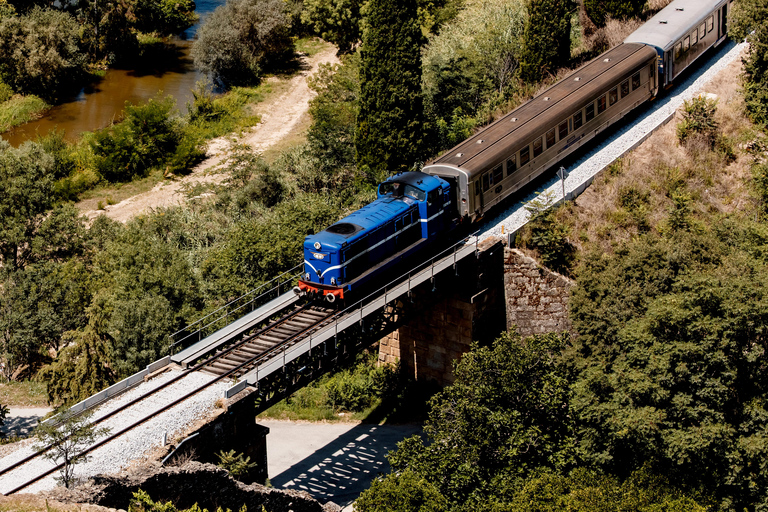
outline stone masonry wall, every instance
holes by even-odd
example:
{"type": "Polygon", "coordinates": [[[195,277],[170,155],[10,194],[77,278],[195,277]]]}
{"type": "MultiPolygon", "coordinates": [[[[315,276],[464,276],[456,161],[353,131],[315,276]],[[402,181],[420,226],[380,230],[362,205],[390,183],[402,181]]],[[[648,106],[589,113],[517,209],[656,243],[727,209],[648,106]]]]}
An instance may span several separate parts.
{"type": "Polygon", "coordinates": [[[503,264],[503,247],[498,239],[489,239],[479,244],[480,255],[477,264],[470,272],[466,272],[454,280],[447,288],[434,292],[420,290],[415,294],[413,302],[432,301],[410,321],[379,341],[379,364],[394,363],[399,359],[407,372],[417,380],[434,381],[443,386],[454,382],[453,363],[468,351],[473,341],[487,342],[495,338],[506,328],[502,272],[503,264]]]}
{"type": "Polygon", "coordinates": [[[572,329],[568,316],[567,306],[570,290],[574,283],[565,277],[540,266],[536,261],[515,249],[506,248],[504,258],[504,287],[505,291],[507,328],[511,329],[516,326],[519,333],[524,336],[555,331],[571,331],[572,329]]]}

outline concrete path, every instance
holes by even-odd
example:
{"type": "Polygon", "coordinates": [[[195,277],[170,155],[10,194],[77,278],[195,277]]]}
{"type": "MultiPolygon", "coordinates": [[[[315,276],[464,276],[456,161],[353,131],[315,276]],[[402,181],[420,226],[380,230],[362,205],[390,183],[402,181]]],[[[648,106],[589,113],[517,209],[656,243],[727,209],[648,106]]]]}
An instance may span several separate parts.
{"type": "Polygon", "coordinates": [[[332,501],[350,511],[351,504],[370,484],[375,477],[388,472],[390,468],[385,456],[402,439],[422,432],[422,425],[386,425],[318,423],[261,420],[257,422],[271,429],[267,439],[268,465],[269,478],[274,487],[306,491],[322,503],[332,501]]]}
{"type": "Polygon", "coordinates": [[[0,426],[0,431],[5,435],[11,435],[15,434],[21,436],[29,435],[35,428],[39,419],[53,410],[49,407],[10,407],[10,412],[6,417],[2,426],[0,426]]]}

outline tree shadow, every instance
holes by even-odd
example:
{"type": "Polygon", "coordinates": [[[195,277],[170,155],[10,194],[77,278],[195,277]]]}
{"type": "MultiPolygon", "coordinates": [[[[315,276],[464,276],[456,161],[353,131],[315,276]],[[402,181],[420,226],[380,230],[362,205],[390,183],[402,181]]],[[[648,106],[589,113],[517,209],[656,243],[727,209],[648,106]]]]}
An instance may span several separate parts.
{"type": "Polygon", "coordinates": [[[341,506],[345,506],[353,502],[371,483],[378,475],[388,473],[390,468],[385,456],[396,447],[397,442],[413,435],[422,435],[421,425],[381,425],[359,424],[307,457],[270,479],[273,487],[305,491],[321,502],[332,501],[341,506]]]}

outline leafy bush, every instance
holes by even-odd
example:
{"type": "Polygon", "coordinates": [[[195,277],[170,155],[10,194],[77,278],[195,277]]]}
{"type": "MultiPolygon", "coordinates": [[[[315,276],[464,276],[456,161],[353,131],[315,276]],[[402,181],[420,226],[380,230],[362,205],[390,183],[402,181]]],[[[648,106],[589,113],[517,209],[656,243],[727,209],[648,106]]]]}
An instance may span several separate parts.
{"type": "Polygon", "coordinates": [[[12,87],[7,84],[0,79],[0,104],[8,100],[12,97],[14,93],[12,87]]]}
{"type": "Polygon", "coordinates": [[[171,117],[175,102],[173,98],[169,96],[165,98],[150,99],[145,105],[126,104],[124,120],[110,128],[97,132],[91,142],[92,148],[95,155],[95,165],[100,174],[109,181],[129,181],[135,177],[145,175],[149,169],[164,163],[169,156],[176,153],[181,134],[179,128],[171,117]]]}
{"type": "Polygon", "coordinates": [[[669,236],[645,235],[627,244],[611,256],[597,252],[586,257],[577,274],[578,287],[572,291],[570,310],[579,337],[574,356],[576,376],[574,386],[575,415],[580,434],[579,453],[584,460],[621,477],[654,460],[654,471],[684,485],[706,489],[717,497],[723,510],[751,509],[766,500],[766,475],[758,469],[768,462],[763,423],[768,388],[761,377],[765,364],[762,355],[768,349],[763,334],[768,297],[767,264],[768,232],[764,225],[742,218],[721,218],[709,228],[672,231],[669,236]]]}
{"type": "Polygon", "coordinates": [[[236,453],[234,449],[227,452],[222,451],[216,454],[219,460],[217,465],[225,469],[235,478],[242,476],[248,473],[248,471],[258,466],[257,462],[250,463],[250,457],[246,456],[242,453],[236,453]]]}
{"type": "Polygon", "coordinates": [[[542,195],[525,208],[531,213],[531,219],[519,233],[516,242],[519,247],[533,250],[537,252],[542,263],[549,268],[569,275],[575,256],[575,248],[568,239],[569,228],[558,220],[558,212],[561,207],[549,207],[553,199],[547,195],[542,195]]]}
{"type": "Polygon", "coordinates": [[[258,80],[264,67],[291,52],[293,47],[289,31],[289,20],[284,11],[285,7],[282,0],[227,0],[226,4],[217,8],[206,20],[198,32],[198,38],[192,49],[192,55],[196,67],[205,73],[209,73],[214,81],[228,86],[254,83],[258,80]]]}
{"type": "Polygon", "coordinates": [[[87,57],[80,47],[80,26],[72,16],[60,10],[35,7],[26,15],[0,18],[0,68],[3,72],[3,79],[17,90],[32,93],[48,99],[54,99],[63,92],[85,72],[87,57]]]}
{"type": "Polygon", "coordinates": [[[42,99],[33,95],[27,95],[25,96],[17,95],[0,104],[0,132],[6,131],[15,126],[23,124],[35,118],[51,106],[42,99]]]}
{"type": "Polygon", "coordinates": [[[738,40],[746,38],[749,43],[749,54],[744,60],[744,94],[747,111],[751,119],[756,123],[768,126],[768,5],[762,0],[744,0],[734,3],[729,30],[734,38],[738,40]]]}
{"type": "Polygon", "coordinates": [[[686,144],[695,136],[701,139],[710,150],[714,148],[718,134],[718,124],[714,118],[717,108],[717,100],[710,99],[703,96],[698,96],[690,100],[684,102],[682,114],[683,118],[676,128],[678,141],[682,144],[686,144]]]}

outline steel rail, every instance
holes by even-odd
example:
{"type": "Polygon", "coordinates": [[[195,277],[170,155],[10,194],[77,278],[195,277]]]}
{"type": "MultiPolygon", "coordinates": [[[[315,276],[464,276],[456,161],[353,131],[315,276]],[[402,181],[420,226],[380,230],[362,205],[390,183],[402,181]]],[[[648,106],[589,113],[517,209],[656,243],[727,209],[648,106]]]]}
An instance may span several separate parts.
{"type": "MultiPolygon", "coordinates": [[[[183,371],[176,377],[137,398],[126,403],[96,420],[90,425],[97,425],[123,411],[179,381],[193,372],[202,369],[216,360],[233,351],[254,338],[283,324],[309,308],[312,304],[307,304],[285,315],[254,333],[237,342],[220,353],[211,356],[193,367],[183,371]]],[[[222,379],[241,369],[264,355],[263,353],[256,356],[227,372],[217,377],[212,381],[186,395],[182,399],[174,401],[171,405],[165,406],[149,416],[98,443],[82,453],[86,453],[119,436],[164,411],[183,400],[190,397],[222,379]]],[[[53,444],[0,470],[0,477],[53,449],[53,444]]],[[[42,475],[7,493],[12,494],[61,468],[63,463],[42,475]]],[[[330,313],[313,324],[309,326],[303,331],[295,335],[299,335],[315,326],[328,318],[330,313]]],[[[296,336],[293,336],[275,345],[280,346],[296,336]]]]}
{"type": "MultiPolygon", "coordinates": [[[[146,417],[139,420],[87,448],[77,455],[81,456],[87,454],[116,439],[125,433],[148,421],[159,414],[168,410],[216,383],[227,378],[244,367],[265,356],[266,352],[256,356],[227,372],[219,376],[200,387],[189,392],[146,417]]],[[[9,491],[5,495],[13,494],[23,489],[62,468],[65,464],[61,463],[9,491]]],[[[330,311],[328,315],[275,346],[281,346],[292,341],[312,329],[332,315],[330,311]]],[[[181,375],[185,376],[209,363],[210,359],[198,365],[192,370],[186,371],[181,375]]],[[[311,305],[309,304],[285,316],[290,317],[295,316],[311,305]]],[[[273,323],[262,330],[268,330],[282,323],[282,318],[281,321],[273,323]]],[[[45,451],[41,451],[32,456],[29,460],[41,455],[45,451]]],[[[249,340],[257,334],[248,337],[249,340]]]]}

